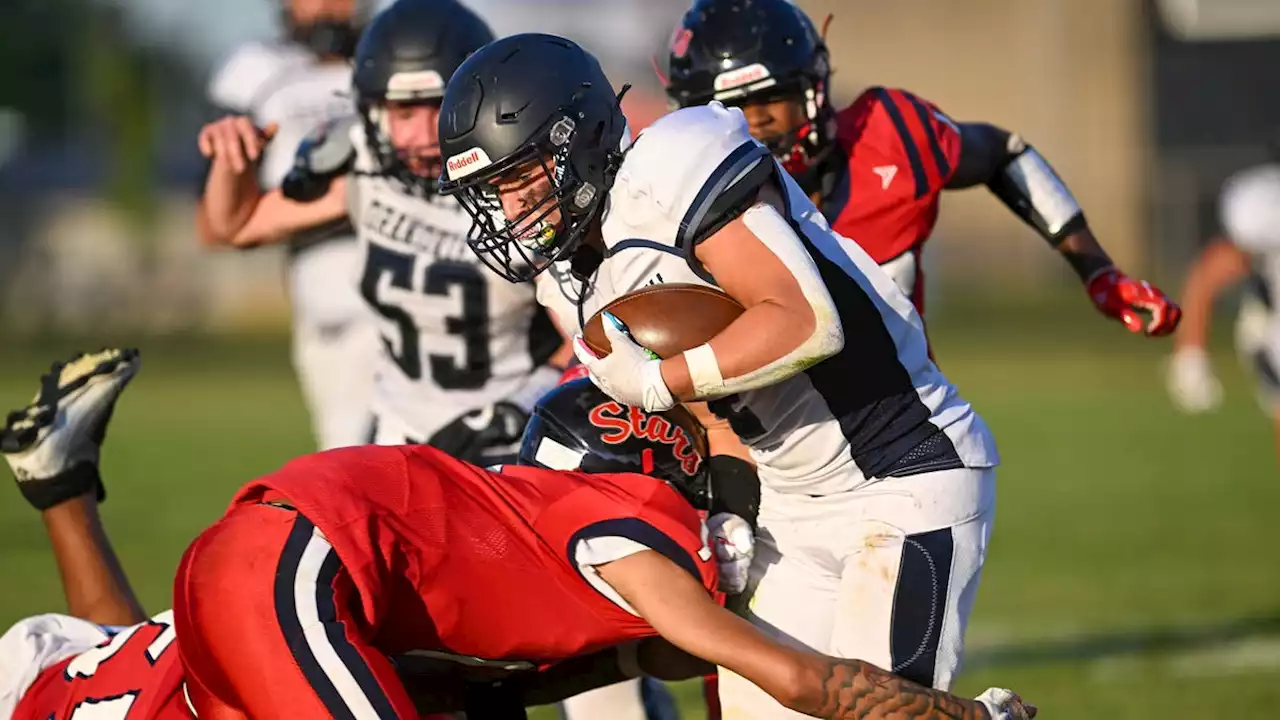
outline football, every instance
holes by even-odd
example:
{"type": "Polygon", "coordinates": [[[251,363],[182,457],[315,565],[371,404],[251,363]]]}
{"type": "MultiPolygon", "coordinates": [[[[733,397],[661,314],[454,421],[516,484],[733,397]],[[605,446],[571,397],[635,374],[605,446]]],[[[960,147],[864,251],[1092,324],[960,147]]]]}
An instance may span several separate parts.
{"type": "Polygon", "coordinates": [[[718,334],[744,312],[743,306],[731,297],[714,288],[693,284],[656,284],[621,296],[593,315],[584,326],[583,336],[588,347],[601,357],[612,351],[602,325],[604,312],[608,311],[624,323],[635,341],[665,359],[703,344],[718,334]]]}

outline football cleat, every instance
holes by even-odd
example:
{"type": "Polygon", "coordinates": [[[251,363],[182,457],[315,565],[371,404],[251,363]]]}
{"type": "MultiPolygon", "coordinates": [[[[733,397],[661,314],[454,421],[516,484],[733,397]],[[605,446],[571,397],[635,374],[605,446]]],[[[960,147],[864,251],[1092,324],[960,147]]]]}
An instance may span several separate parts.
{"type": "Polygon", "coordinates": [[[9,464],[24,496],[37,509],[43,510],[95,489],[100,502],[106,496],[97,468],[106,429],[118,398],[139,368],[140,356],[136,349],[109,348],[92,353],[81,353],[64,362],[54,362],[49,373],[42,376],[40,389],[31,404],[8,414],[0,434],[0,450],[9,464]]]}

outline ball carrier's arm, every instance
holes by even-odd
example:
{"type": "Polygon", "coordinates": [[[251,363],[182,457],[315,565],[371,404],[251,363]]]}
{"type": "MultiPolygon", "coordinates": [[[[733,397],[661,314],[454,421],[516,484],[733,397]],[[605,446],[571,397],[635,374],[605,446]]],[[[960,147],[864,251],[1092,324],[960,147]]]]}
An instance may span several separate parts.
{"type": "Polygon", "coordinates": [[[764,186],[754,205],[696,245],[695,256],[727,294],[742,304],[746,311],[708,343],[662,362],[662,377],[674,397],[687,402],[773,385],[840,352],[846,339],[835,306],[813,261],[780,210],[784,206],[779,191],[772,185],[764,186]]]}

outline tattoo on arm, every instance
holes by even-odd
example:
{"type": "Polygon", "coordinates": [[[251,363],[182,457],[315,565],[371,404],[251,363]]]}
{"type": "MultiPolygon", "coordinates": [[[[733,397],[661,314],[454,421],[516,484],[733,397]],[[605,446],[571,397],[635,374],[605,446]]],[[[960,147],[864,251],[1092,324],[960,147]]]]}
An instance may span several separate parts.
{"type": "Polygon", "coordinates": [[[833,658],[826,663],[822,702],[811,714],[833,720],[873,717],[888,720],[987,720],[988,715],[984,708],[978,703],[923,686],[892,674],[868,663],[833,658]]]}

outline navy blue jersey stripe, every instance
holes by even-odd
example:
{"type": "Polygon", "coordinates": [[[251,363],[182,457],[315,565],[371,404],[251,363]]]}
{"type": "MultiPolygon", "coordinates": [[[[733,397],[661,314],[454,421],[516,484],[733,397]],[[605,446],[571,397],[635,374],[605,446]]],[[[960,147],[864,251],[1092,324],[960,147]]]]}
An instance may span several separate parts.
{"type": "Polygon", "coordinates": [[[394,720],[398,717],[391,701],[379,684],[373,671],[347,636],[351,624],[338,617],[334,581],[341,566],[337,553],[331,550],[322,565],[316,584],[316,598],[319,620],[324,625],[326,637],[342,663],[355,680],[362,693],[380,718],[394,720]]]}
{"type": "Polygon", "coordinates": [[[887,90],[883,88],[877,88],[876,93],[881,105],[890,118],[898,134],[912,171],[915,183],[915,198],[919,199],[928,194],[929,184],[920,153],[901,113],[887,90]]]}
{"type": "Polygon", "coordinates": [[[307,643],[297,611],[295,588],[300,564],[305,550],[313,535],[314,524],[299,514],[287,539],[277,566],[274,588],[275,612],[285,641],[304,676],[320,700],[335,718],[354,718],[307,643]]]}
{"type": "Polygon", "coordinates": [[[629,238],[622,241],[611,247],[606,250],[606,257],[611,257],[619,253],[624,250],[637,248],[654,250],[665,253],[681,256],[685,254],[682,249],[653,240],[637,238],[629,238]]]}
{"type": "MultiPolygon", "coordinates": [[[[714,204],[721,200],[730,184],[755,163],[768,160],[769,152],[764,146],[753,140],[749,140],[734,149],[713,171],[695,196],[681,221],[676,246],[692,253],[692,245],[704,238],[699,236],[708,222],[715,222],[716,218],[707,218],[708,214],[714,204]]],[[[758,185],[750,191],[758,190],[758,185]]]]}
{"type": "Polygon", "coordinates": [[[578,564],[573,554],[579,541],[602,537],[621,537],[626,538],[660,553],[688,572],[701,584],[702,578],[696,562],[680,544],[664,532],[640,518],[630,517],[599,521],[579,530],[571,537],[565,550],[570,565],[576,568],[578,564]]]}
{"type": "Polygon", "coordinates": [[[942,149],[932,122],[932,112],[916,97],[909,93],[901,93],[914,108],[926,135],[930,150],[942,179],[948,178],[950,174],[950,166],[945,154],[942,149]]]}
{"type": "MultiPolygon", "coordinates": [[[[275,611],[285,640],[303,675],[333,718],[355,720],[355,715],[311,649],[298,613],[296,592],[302,558],[313,538],[315,526],[299,513],[287,539],[277,567],[274,589],[275,611]]],[[[315,603],[318,620],[325,626],[325,636],[340,661],[355,680],[362,693],[380,718],[393,719],[397,717],[390,700],[377,682],[373,672],[346,636],[346,624],[338,618],[333,582],[341,566],[338,555],[330,548],[320,567],[316,580],[316,595],[308,600],[315,603]]]]}
{"type": "Polygon", "coordinates": [[[908,536],[904,540],[890,623],[890,646],[891,672],[927,687],[934,686],[939,647],[945,615],[954,550],[954,541],[951,527],[908,536]]]}
{"type": "MultiPolygon", "coordinates": [[[[794,219],[790,222],[813,260],[834,303],[846,338],[850,339],[839,353],[804,371],[816,392],[821,396],[849,444],[852,457],[865,477],[882,477],[964,467],[951,439],[931,422],[932,412],[916,391],[911,374],[899,358],[898,349],[873,298],[853,276],[820,249],[794,219]]],[[[830,242],[841,242],[833,235],[830,242]]]]}

